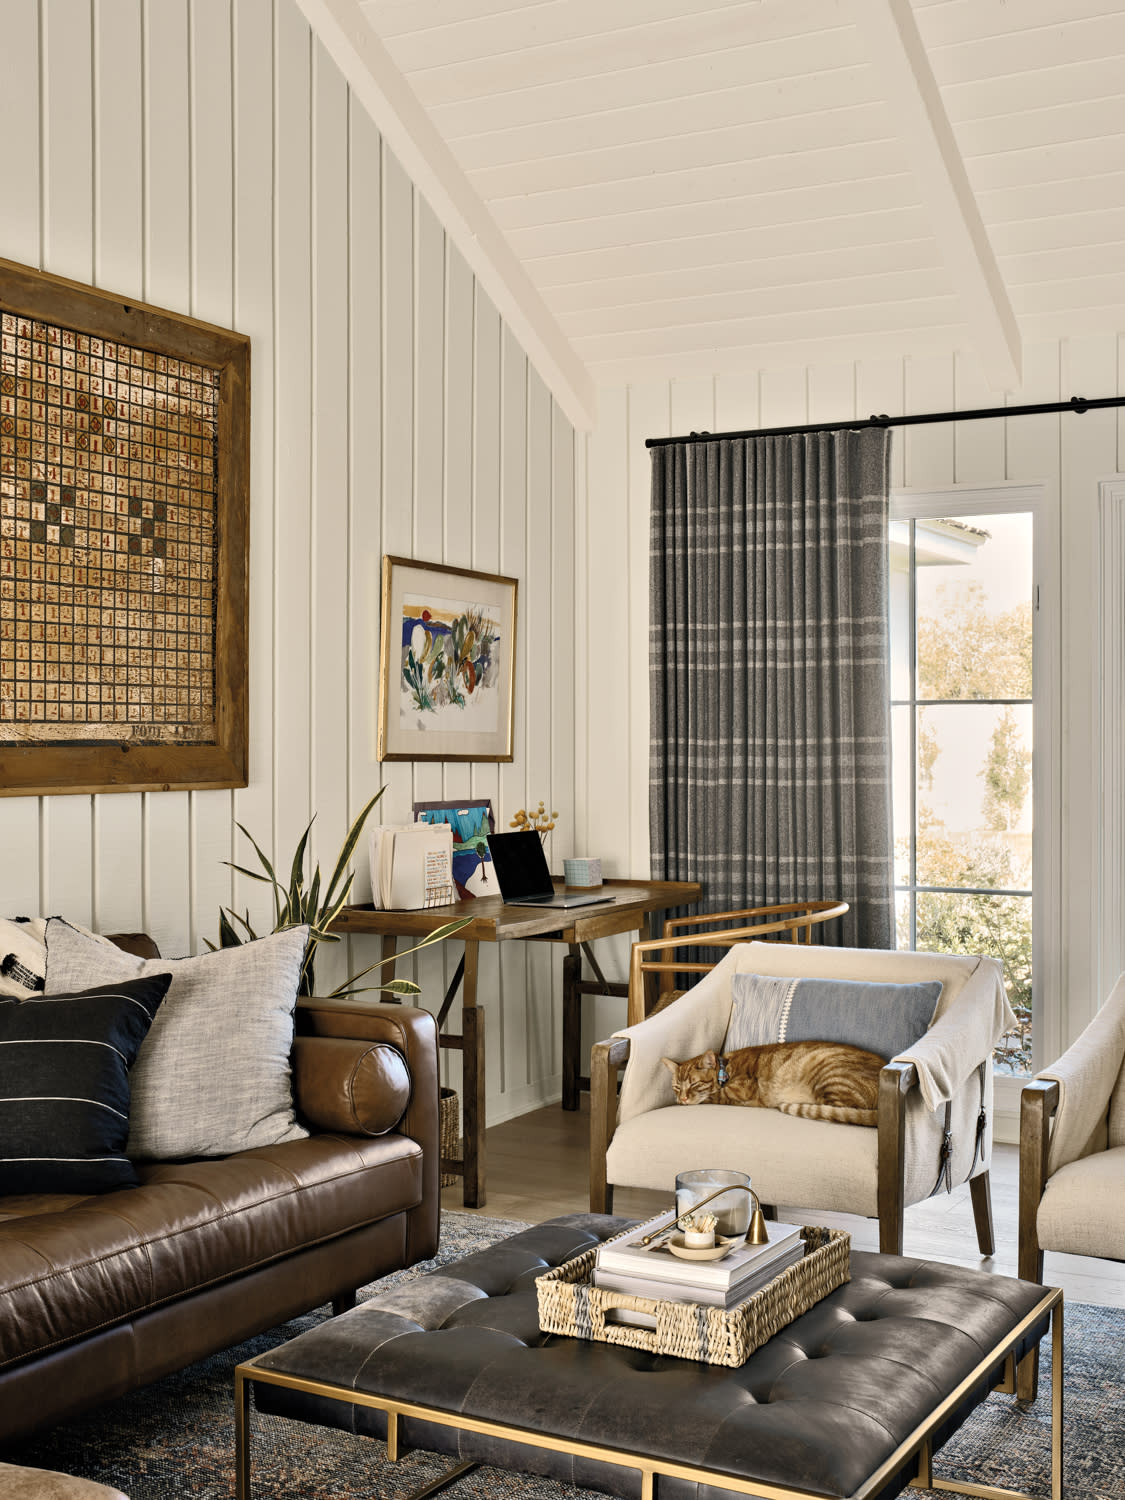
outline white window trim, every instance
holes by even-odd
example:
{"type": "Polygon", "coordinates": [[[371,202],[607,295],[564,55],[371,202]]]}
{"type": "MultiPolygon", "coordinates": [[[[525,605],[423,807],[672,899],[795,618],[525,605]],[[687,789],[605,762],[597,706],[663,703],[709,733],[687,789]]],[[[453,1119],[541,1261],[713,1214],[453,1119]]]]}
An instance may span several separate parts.
{"type": "MultiPolygon", "coordinates": [[[[1035,766],[1033,793],[1033,967],[1036,1004],[1033,1031],[1033,1072],[1059,1057],[1064,1037],[1061,850],[1061,762],[1060,521],[1056,487],[1047,482],[1000,481],[993,484],[954,485],[923,490],[894,490],[890,497],[890,519],[899,521],[1025,511],[1034,515],[1033,569],[1035,596],[1033,615],[1033,731],[1035,766]]],[[[994,1138],[1011,1143],[1018,1142],[1021,1079],[996,1076],[994,1138]]],[[[1125,531],[1125,481],[1122,477],[1112,500],[1103,507],[1125,531]]],[[[1121,551],[1117,549],[1117,596],[1125,620],[1121,551]]],[[[1125,827],[1125,779],[1121,780],[1120,810],[1125,827]]],[[[1111,900],[1114,893],[1107,889],[1102,899],[1111,900]]],[[[1115,643],[1119,655],[1123,651],[1119,636],[1115,643]]],[[[1103,767],[1107,764],[1103,730],[1103,767]]],[[[1125,968],[1125,944],[1121,950],[1125,968]]]]}

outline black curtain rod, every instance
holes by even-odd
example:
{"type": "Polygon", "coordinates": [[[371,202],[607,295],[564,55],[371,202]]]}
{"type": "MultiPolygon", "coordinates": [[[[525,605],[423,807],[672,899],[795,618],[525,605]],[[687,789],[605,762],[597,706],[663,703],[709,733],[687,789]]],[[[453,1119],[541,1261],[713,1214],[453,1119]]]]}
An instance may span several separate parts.
{"type": "Polygon", "coordinates": [[[989,419],[1070,411],[1080,413],[1095,409],[1125,406],[1125,395],[1102,398],[1073,397],[1067,401],[934,413],[911,414],[892,417],[885,414],[873,414],[866,419],[860,419],[719,433],[693,432],[685,436],[646,439],[646,447],[650,448],[679,443],[696,443],[770,436],[836,431],[842,429],[855,430],[870,427],[888,427],[989,419]]]}

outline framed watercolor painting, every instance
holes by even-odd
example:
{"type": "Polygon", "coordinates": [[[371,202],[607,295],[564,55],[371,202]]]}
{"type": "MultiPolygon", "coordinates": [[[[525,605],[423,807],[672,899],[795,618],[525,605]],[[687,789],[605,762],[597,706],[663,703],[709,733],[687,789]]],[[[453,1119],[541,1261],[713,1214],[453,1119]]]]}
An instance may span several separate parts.
{"type": "Polygon", "coordinates": [[[450,824],[453,835],[452,870],[460,899],[499,894],[487,841],[488,835],[494,831],[494,821],[490,799],[467,799],[462,801],[415,802],[413,808],[416,821],[450,824]]]}
{"type": "Polygon", "coordinates": [[[515,635],[517,615],[517,579],[385,555],[382,580],[382,636],[378,746],[378,760],[512,761],[513,757],[515,635]]]}

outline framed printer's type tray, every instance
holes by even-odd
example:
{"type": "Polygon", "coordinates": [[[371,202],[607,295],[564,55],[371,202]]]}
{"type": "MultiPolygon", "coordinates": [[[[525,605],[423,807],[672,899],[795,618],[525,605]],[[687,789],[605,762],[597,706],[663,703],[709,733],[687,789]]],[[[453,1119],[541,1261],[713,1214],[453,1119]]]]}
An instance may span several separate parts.
{"type": "Polygon", "coordinates": [[[0,794],[230,787],[247,784],[247,639],[249,448],[249,340],[241,335],[0,260],[0,794]]]}

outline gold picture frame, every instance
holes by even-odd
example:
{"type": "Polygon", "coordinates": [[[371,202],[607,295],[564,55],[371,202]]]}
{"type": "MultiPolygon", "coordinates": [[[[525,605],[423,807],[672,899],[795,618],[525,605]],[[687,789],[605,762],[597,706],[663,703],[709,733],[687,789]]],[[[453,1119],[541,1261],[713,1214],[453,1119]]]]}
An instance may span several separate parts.
{"type": "Polygon", "coordinates": [[[250,341],[246,336],[0,259],[0,795],[245,787],[248,769],[248,566],[250,341]]]}
{"type": "Polygon", "coordinates": [[[514,680],[518,582],[514,578],[386,555],[383,559],[378,742],[378,760],[512,761],[514,753],[514,680]]]}

